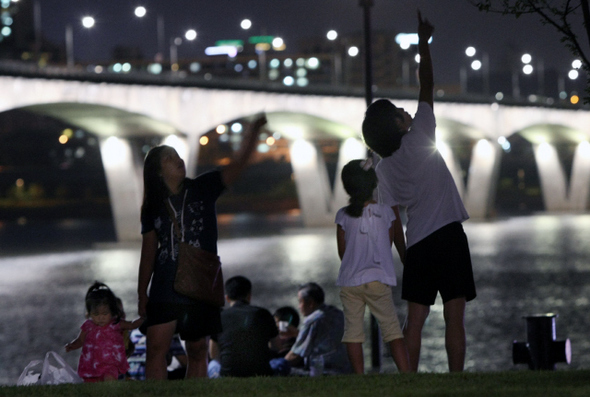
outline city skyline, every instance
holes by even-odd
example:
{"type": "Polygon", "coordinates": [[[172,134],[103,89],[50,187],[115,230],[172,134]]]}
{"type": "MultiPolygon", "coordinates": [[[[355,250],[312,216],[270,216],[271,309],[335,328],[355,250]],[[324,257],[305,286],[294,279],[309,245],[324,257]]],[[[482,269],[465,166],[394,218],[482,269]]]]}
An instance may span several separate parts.
{"type": "MultiPolygon", "coordinates": [[[[179,57],[203,57],[205,47],[213,45],[217,40],[246,39],[250,36],[264,34],[283,37],[289,52],[300,39],[323,36],[332,29],[343,35],[363,31],[362,10],[357,0],[325,0],[321,2],[306,0],[275,2],[267,0],[243,0],[238,3],[227,0],[212,2],[180,0],[171,0],[164,3],[153,0],[123,1],[105,0],[100,2],[61,0],[45,0],[41,3],[41,26],[44,37],[56,43],[63,43],[67,24],[74,26],[74,46],[77,60],[95,61],[108,59],[116,45],[139,47],[145,59],[153,58],[158,49],[157,18],[163,19],[166,42],[190,29],[196,29],[197,40],[178,46],[179,57]],[[81,18],[87,15],[93,16],[97,22],[90,31],[81,26],[81,18]],[[136,17],[133,12],[140,4],[148,11],[143,18],[136,17]],[[246,18],[252,20],[252,27],[246,32],[240,26],[240,22],[246,18]]],[[[559,34],[551,27],[542,25],[536,16],[526,15],[520,18],[480,12],[466,0],[453,0],[444,2],[375,0],[370,14],[373,30],[410,33],[415,31],[417,7],[436,26],[432,48],[435,65],[435,78],[439,84],[457,84],[460,79],[460,69],[470,62],[464,52],[469,45],[478,49],[476,57],[485,52],[489,60],[491,70],[509,67],[508,62],[516,54],[527,51],[533,56],[533,65],[542,62],[545,70],[554,69],[566,74],[574,58],[562,45],[559,34]]]]}

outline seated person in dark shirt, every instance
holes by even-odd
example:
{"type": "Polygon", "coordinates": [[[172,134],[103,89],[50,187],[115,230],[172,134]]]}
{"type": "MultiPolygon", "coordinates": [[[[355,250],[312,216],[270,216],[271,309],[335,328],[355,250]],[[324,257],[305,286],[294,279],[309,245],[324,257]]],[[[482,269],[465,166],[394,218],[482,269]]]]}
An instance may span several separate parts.
{"type": "Polygon", "coordinates": [[[274,375],[269,361],[273,358],[270,347],[278,351],[279,342],[277,326],[270,312],[266,309],[250,305],[252,285],[248,279],[242,276],[237,276],[229,279],[225,284],[226,300],[230,307],[221,312],[222,333],[210,337],[209,353],[212,360],[209,365],[209,376],[214,378],[218,370],[220,376],[231,376],[240,377],[274,375]]]}
{"type": "Polygon", "coordinates": [[[295,342],[299,331],[298,328],[300,321],[299,315],[296,309],[290,306],[284,306],[276,310],[273,315],[278,329],[279,329],[279,337],[280,343],[279,350],[276,354],[277,357],[283,357],[288,353],[295,342]]]}

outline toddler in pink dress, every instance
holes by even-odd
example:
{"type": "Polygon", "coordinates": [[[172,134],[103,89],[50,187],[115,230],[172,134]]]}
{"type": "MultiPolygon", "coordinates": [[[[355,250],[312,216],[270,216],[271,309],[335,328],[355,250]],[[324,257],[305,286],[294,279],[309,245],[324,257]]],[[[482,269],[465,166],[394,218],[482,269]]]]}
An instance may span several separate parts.
{"type": "Polygon", "coordinates": [[[86,295],[87,320],[82,324],[80,332],[77,338],[64,347],[67,352],[83,347],[78,366],[78,374],[86,382],[97,382],[111,380],[117,380],[120,374],[125,374],[129,368],[125,352],[125,345],[123,335],[124,331],[138,328],[144,320],[139,318],[131,322],[122,319],[123,314],[112,291],[103,283],[95,282],[89,289],[86,295]]]}

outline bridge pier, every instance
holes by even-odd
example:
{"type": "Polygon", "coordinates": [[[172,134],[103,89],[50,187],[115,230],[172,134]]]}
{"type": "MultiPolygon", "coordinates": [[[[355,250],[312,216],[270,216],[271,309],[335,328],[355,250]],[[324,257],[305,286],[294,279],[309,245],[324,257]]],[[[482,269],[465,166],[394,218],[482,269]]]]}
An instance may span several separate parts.
{"type": "Polygon", "coordinates": [[[115,229],[118,241],[137,241],[140,235],[140,209],[142,201],[142,194],[141,173],[137,171],[134,165],[131,147],[128,140],[115,137],[100,140],[100,150],[108,188],[115,229]]]}

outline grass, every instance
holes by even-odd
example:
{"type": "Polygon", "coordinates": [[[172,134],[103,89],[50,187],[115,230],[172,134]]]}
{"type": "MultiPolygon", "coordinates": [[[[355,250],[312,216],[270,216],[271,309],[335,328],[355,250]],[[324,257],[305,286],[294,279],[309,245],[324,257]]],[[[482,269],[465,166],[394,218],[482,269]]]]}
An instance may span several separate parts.
{"type": "Polygon", "coordinates": [[[472,396],[483,397],[490,396],[515,397],[540,396],[547,397],[590,396],[590,370],[541,371],[522,371],[482,373],[442,374],[389,374],[354,376],[339,376],[315,378],[234,378],[160,382],[148,381],[127,381],[93,384],[45,386],[0,386],[0,397],[32,396],[39,397],[74,397],[174,396],[225,397],[258,396],[262,397],[297,396],[331,397],[358,396],[376,397],[383,396],[472,396]]]}

